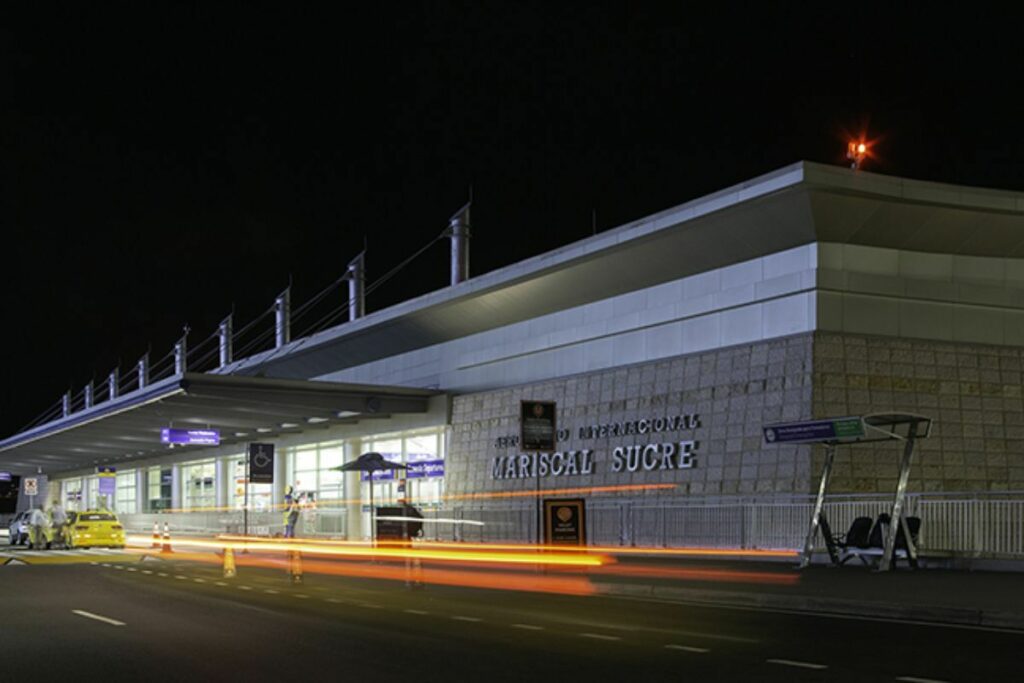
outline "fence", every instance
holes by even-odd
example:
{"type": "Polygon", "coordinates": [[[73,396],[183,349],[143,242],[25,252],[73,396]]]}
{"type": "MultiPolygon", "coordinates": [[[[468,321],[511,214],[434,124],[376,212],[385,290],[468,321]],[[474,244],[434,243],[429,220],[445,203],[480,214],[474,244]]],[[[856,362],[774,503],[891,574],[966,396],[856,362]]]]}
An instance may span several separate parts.
{"type": "MultiPolygon", "coordinates": [[[[776,500],[754,499],[728,499],[687,504],[656,504],[651,501],[587,501],[587,533],[590,544],[621,546],[734,548],[746,549],[796,549],[803,546],[814,498],[807,496],[776,500]]],[[[922,518],[920,542],[922,551],[973,557],[1024,557],[1024,493],[941,495],[911,494],[906,501],[906,514],[922,518]]],[[[427,539],[462,542],[536,542],[539,528],[536,505],[502,507],[488,506],[425,510],[424,535],[427,539]]],[[[242,510],[122,515],[127,528],[136,533],[148,533],[154,523],[169,523],[177,533],[236,533],[244,530],[242,510]]],[[[833,496],[824,509],[833,532],[843,533],[859,515],[873,518],[891,509],[891,498],[878,496],[833,496]]],[[[347,522],[345,509],[323,508],[303,512],[300,533],[306,536],[346,536],[347,522]]],[[[248,530],[255,535],[275,536],[283,531],[281,511],[251,511],[248,530]]]]}

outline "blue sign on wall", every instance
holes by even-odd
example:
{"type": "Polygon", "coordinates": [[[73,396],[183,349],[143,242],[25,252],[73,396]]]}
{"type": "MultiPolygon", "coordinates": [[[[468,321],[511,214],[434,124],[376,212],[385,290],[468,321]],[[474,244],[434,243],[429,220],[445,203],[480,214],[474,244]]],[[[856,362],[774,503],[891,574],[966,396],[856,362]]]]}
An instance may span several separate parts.
{"type": "Polygon", "coordinates": [[[439,477],[443,477],[445,473],[443,459],[436,459],[432,460],[421,461],[408,463],[408,469],[406,473],[407,478],[439,477]]]}
{"type": "Polygon", "coordinates": [[[208,429],[206,430],[190,430],[170,428],[165,428],[161,430],[161,442],[167,444],[192,445],[220,445],[220,435],[219,430],[208,429]]]}
{"type": "Polygon", "coordinates": [[[766,443],[812,443],[849,440],[855,440],[864,436],[863,420],[859,417],[845,417],[831,419],[794,423],[770,425],[763,428],[766,443]]]}

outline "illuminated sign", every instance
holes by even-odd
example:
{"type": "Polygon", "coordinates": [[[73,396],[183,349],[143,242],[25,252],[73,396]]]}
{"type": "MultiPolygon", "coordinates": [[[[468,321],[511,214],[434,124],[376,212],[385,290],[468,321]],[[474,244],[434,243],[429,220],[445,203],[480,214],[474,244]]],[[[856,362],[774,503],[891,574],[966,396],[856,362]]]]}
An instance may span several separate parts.
{"type": "Polygon", "coordinates": [[[406,474],[406,478],[443,477],[445,473],[444,463],[444,459],[431,459],[433,460],[415,461],[409,462],[406,474]]]}
{"type": "Polygon", "coordinates": [[[272,484],[274,480],[274,444],[266,443],[250,443],[248,451],[249,463],[250,483],[272,484]]]}
{"type": "Polygon", "coordinates": [[[0,481],[5,482],[12,482],[12,476],[10,472],[0,471],[0,481]]]}
{"type": "Polygon", "coordinates": [[[764,438],[767,443],[812,443],[836,441],[841,441],[845,439],[855,440],[864,436],[864,429],[863,420],[859,417],[845,417],[841,418],[794,423],[770,425],[764,428],[764,438]]]}
{"type": "Polygon", "coordinates": [[[520,419],[520,442],[525,450],[554,451],[557,432],[556,423],[556,403],[549,401],[522,401],[520,419]]]}
{"type": "Polygon", "coordinates": [[[584,499],[545,499],[543,503],[545,523],[545,544],[552,545],[577,545],[581,546],[586,544],[585,503],[584,499]]]}
{"type": "Polygon", "coordinates": [[[208,429],[206,430],[191,430],[168,428],[161,429],[161,442],[166,444],[185,445],[220,445],[220,434],[219,430],[208,429]]]}

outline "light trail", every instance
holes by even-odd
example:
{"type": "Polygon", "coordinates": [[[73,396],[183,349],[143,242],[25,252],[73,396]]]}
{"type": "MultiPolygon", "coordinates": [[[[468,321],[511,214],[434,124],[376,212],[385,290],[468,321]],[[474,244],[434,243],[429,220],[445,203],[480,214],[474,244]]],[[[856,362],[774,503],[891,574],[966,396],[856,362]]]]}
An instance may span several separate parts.
{"type": "MultiPolygon", "coordinates": [[[[173,545],[196,548],[246,550],[269,552],[300,552],[316,555],[356,558],[407,559],[447,562],[465,562],[489,564],[517,564],[585,567],[602,565],[610,559],[596,555],[581,553],[544,554],[517,552],[493,552],[471,549],[425,549],[413,547],[379,547],[327,545],[304,542],[292,543],[283,543],[276,541],[257,541],[251,540],[237,541],[225,539],[178,538],[173,541],[173,545]]],[[[128,542],[138,546],[151,545],[152,538],[144,536],[128,536],[128,542]]]]}

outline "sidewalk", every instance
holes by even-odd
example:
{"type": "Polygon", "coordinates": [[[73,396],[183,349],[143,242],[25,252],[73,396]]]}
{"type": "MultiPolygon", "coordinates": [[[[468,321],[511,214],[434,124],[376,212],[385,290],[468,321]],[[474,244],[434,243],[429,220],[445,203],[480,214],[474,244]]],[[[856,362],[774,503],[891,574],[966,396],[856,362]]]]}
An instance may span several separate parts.
{"type": "Polygon", "coordinates": [[[861,566],[834,567],[814,565],[802,571],[795,570],[795,563],[708,560],[667,562],[649,559],[630,558],[620,560],[624,569],[641,564],[675,569],[681,578],[639,579],[634,576],[601,575],[592,578],[601,592],[608,595],[671,602],[793,611],[1020,629],[1024,630],[1024,574],[1009,572],[977,571],[971,572],[942,569],[909,570],[902,564],[896,572],[879,573],[861,566]]]}

